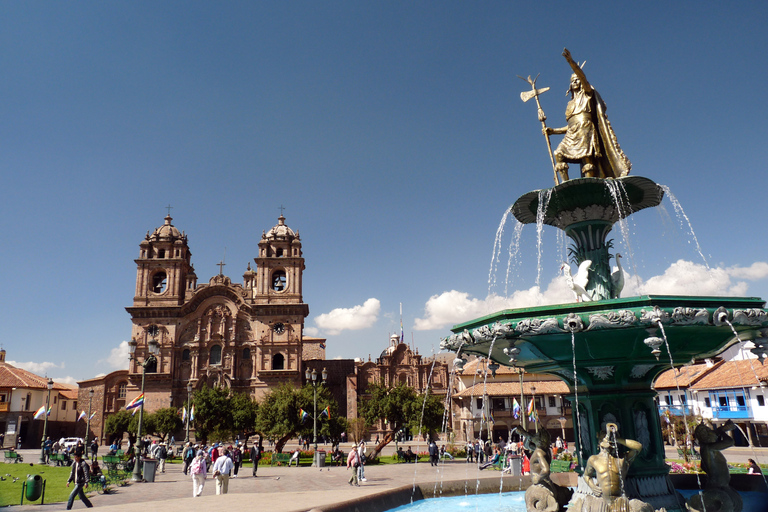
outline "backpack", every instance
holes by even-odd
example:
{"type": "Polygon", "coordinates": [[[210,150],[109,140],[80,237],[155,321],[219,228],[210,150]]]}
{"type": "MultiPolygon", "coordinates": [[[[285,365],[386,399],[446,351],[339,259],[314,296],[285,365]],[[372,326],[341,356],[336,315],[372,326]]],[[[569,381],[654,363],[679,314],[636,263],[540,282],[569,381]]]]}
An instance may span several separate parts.
{"type": "Polygon", "coordinates": [[[200,459],[196,458],[192,463],[190,467],[191,472],[194,474],[202,474],[203,472],[202,464],[200,459]]]}

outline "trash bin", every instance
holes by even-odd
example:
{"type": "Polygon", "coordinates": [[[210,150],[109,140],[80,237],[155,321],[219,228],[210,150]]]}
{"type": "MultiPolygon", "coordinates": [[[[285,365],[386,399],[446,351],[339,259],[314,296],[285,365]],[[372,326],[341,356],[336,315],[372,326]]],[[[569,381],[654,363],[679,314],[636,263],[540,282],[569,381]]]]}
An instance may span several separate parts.
{"type": "Polygon", "coordinates": [[[154,459],[143,459],[143,478],[145,482],[154,482],[157,464],[157,461],[154,459]]]}
{"type": "Polygon", "coordinates": [[[315,452],[314,459],[314,464],[312,464],[316,467],[325,467],[326,457],[326,451],[318,450],[319,451],[315,452]]]}
{"type": "Polygon", "coordinates": [[[40,498],[42,490],[43,481],[41,475],[28,475],[26,482],[25,496],[28,501],[35,501],[40,498]]]}
{"type": "Polygon", "coordinates": [[[516,476],[521,475],[522,467],[522,457],[518,455],[511,456],[509,461],[511,469],[511,475],[516,476]]]}

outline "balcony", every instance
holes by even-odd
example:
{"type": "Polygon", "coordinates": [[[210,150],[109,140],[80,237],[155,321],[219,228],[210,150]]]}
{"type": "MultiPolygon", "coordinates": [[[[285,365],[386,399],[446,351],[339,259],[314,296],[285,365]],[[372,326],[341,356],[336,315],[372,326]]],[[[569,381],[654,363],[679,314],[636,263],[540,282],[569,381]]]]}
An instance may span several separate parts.
{"type": "Polygon", "coordinates": [[[690,406],[686,405],[659,405],[659,415],[666,415],[668,410],[670,416],[677,416],[690,415],[695,414],[694,410],[690,406]]]}
{"type": "Polygon", "coordinates": [[[712,409],[713,419],[752,419],[752,414],[750,408],[747,406],[716,406],[711,408],[712,409]]]}

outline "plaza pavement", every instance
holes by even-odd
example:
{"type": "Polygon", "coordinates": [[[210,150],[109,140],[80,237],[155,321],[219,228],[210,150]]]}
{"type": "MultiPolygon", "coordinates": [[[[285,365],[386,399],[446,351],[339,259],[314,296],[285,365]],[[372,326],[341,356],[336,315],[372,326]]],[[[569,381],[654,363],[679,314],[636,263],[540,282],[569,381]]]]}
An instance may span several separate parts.
{"type": "MultiPolygon", "coordinates": [[[[515,490],[526,487],[518,479],[492,470],[479,471],[476,466],[462,461],[447,461],[436,469],[427,462],[366,466],[367,483],[362,481],[359,488],[348,485],[349,471],[344,467],[307,468],[259,466],[257,478],[251,477],[251,467],[241,468],[239,477],[230,479],[228,495],[215,496],[215,481],[209,475],[201,498],[192,498],[191,476],[182,474],[181,464],[166,464],[166,473],[157,475],[154,483],[133,483],[116,489],[115,494],[103,495],[91,492],[89,498],[95,507],[109,511],[142,512],[161,510],[165,512],[185,512],[222,506],[229,510],[260,510],[274,512],[302,512],[327,509],[330,505],[355,500],[401,487],[415,487],[417,483],[428,497],[447,493],[448,482],[461,481],[466,495],[475,494],[477,487],[499,489],[502,483],[505,490],[515,490]]],[[[726,458],[733,462],[745,462],[747,458],[757,458],[760,463],[768,463],[768,448],[743,448],[733,447],[724,451],[726,458]]],[[[9,506],[8,511],[57,511],[66,509],[66,502],[42,505],[9,506]]],[[[40,450],[21,450],[26,461],[36,461],[40,450]]],[[[676,450],[667,448],[668,458],[677,458],[676,450]]],[[[84,505],[77,499],[72,510],[85,509],[84,505]]],[[[47,486],[67,484],[65,480],[59,482],[47,482],[47,486]]],[[[342,446],[343,452],[348,453],[350,446],[342,446]]],[[[462,492],[454,483],[454,492],[462,492]]]]}

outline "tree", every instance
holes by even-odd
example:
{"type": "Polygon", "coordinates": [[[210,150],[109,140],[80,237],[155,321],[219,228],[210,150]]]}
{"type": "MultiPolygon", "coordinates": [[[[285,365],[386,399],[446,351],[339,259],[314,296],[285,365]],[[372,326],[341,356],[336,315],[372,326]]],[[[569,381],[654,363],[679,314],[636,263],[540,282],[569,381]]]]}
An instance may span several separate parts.
{"type": "Polygon", "coordinates": [[[375,448],[373,455],[375,458],[384,447],[392,441],[400,430],[407,427],[413,432],[430,434],[440,430],[445,409],[441,398],[428,392],[420,396],[412,387],[401,383],[391,389],[381,384],[369,384],[365,396],[361,398],[359,405],[360,416],[364,418],[368,426],[373,426],[378,420],[385,420],[391,430],[387,432],[375,448]]]}
{"type": "Polygon", "coordinates": [[[196,438],[200,438],[203,442],[207,442],[209,436],[214,435],[221,438],[229,438],[233,421],[229,390],[218,387],[210,388],[204,385],[203,388],[194,393],[193,401],[195,409],[195,415],[194,422],[196,438]]]}
{"type": "Polygon", "coordinates": [[[232,412],[231,437],[235,437],[242,434],[245,439],[255,434],[256,420],[258,412],[258,405],[248,394],[242,393],[234,393],[230,399],[230,407],[232,412]]]}
{"type": "Polygon", "coordinates": [[[183,425],[183,423],[176,408],[163,408],[152,414],[155,431],[163,440],[181,429],[183,425]]]}
{"type": "Polygon", "coordinates": [[[104,430],[109,437],[110,441],[116,439],[121,439],[125,433],[129,431],[129,425],[131,420],[131,416],[126,410],[121,410],[113,414],[110,414],[106,419],[104,430]]]}

